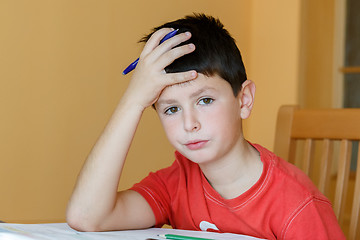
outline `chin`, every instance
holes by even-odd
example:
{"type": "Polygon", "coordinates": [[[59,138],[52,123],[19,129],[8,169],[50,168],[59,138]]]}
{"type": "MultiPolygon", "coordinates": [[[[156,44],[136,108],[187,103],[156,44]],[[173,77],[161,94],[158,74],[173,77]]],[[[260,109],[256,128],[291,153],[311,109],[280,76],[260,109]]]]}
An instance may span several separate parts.
{"type": "Polygon", "coordinates": [[[181,154],[191,161],[195,163],[200,164],[211,162],[215,159],[213,154],[211,154],[208,150],[206,151],[197,150],[195,151],[179,151],[181,154]]]}

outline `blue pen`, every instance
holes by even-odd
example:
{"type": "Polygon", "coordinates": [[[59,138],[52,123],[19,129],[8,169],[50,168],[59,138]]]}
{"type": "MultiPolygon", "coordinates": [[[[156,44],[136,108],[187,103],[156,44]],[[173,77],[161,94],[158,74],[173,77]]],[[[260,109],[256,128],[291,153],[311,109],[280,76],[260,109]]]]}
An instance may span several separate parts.
{"type": "MultiPolygon", "coordinates": [[[[127,74],[136,68],[137,64],[138,64],[139,58],[137,58],[134,62],[129,65],[123,72],[122,74],[125,75],[127,74]]],[[[161,38],[160,44],[174,36],[175,36],[179,29],[177,29],[173,31],[165,35],[165,36],[162,40],[161,38]]]]}

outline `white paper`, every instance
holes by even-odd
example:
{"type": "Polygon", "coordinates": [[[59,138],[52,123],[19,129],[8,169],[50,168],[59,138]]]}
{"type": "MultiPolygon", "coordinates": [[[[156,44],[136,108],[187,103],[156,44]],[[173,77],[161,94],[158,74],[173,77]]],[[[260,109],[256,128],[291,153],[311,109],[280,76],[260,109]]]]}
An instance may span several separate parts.
{"type": "Polygon", "coordinates": [[[194,237],[207,238],[218,240],[256,240],[257,238],[235,234],[225,233],[216,233],[196,231],[179,230],[159,228],[153,228],[141,230],[122,231],[100,232],[79,232],[71,228],[65,223],[37,224],[14,224],[0,223],[0,240],[101,240],[131,240],[161,239],[157,235],[166,234],[175,234],[194,237]]]}

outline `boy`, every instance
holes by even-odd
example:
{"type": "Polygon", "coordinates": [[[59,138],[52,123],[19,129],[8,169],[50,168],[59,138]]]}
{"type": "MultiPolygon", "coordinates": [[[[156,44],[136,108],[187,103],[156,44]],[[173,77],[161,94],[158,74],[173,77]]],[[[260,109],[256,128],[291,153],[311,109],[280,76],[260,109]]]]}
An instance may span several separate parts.
{"type": "Polygon", "coordinates": [[[229,232],[270,239],[345,239],[332,210],[330,202],[318,191],[307,177],[297,168],[281,159],[259,145],[248,142],[243,138],[241,120],[249,117],[254,102],[255,86],[253,82],[247,79],[240,53],[233,39],[218,20],[202,14],[196,15],[165,24],[155,29],[154,33],[143,39],[146,43],[128,88],[103,133],[90,154],[80,175],[68,207],[67,218],[71,227],[86,231],[98,231],[145,228],[167,224],[180,229],[229,232]],[[169,140],[176,150],[176,160],[171,166],[150,175],[127,191],[117,192],[118,183],[126,156],[143,111],[152,104],[155,108],[169,140]],[[159,45],[160,39],[175,29],[179,29],[178,34],[159,45]]]}

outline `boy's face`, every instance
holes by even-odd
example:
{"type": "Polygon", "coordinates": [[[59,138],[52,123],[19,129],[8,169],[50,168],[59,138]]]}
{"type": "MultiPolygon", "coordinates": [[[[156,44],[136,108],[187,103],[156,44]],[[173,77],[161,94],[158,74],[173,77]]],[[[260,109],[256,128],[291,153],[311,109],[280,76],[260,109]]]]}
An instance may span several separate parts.
{"type": "Polygon", "coordinates": [[[182,154],[194,162],[201,164],[227,157],[231,154],[237,151],[239,140],[242,136],[240,111],[241,102],[239,97],[234,97],[230,84],[220,77],[216,75],[212,77],[207,77],[203,74],[199,74],[197,79],[186,83],[171,86],[164,89],[155,105],[158,114],[170,143],[182,154]]]}

